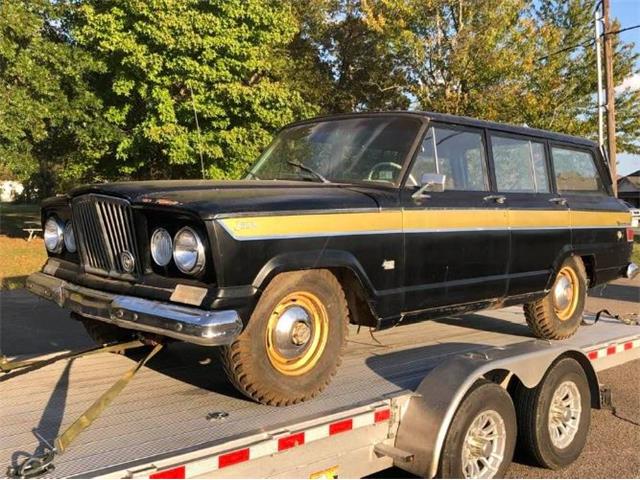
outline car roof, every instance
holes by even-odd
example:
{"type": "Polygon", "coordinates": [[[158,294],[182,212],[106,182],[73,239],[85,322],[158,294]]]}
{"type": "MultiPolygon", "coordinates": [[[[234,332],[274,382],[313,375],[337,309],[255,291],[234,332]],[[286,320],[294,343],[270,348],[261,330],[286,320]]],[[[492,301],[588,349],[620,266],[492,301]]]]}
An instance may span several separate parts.
{"type": "Polygon", "coordinates": [[[560,142],[569,143],[593,148],[597,148],[597,143],[585,138],[539,129],[478,119],[470,117],[461,116],[425,111],[405,111],[398,110],[394,111],[380,111],[349,113],[320,116],[304,120],[287,125],[288,127],[321,121],[361,117],[392,116],[406,116],[427,119],[437,122],[449,123],[480,128],[486,128],[511,134],[532,136],[560,142]]]}

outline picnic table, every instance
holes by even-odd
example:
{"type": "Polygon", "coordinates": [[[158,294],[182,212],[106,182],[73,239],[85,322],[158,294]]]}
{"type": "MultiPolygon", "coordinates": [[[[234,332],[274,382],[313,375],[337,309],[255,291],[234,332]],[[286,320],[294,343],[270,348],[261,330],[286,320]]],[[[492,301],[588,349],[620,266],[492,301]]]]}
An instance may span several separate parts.
{"type": "Polygon", "coordinates": [[[28,237],[27,242],[31,241],[38,232],[42,232],[43,230],[39,221],[25,221],[22,230],[28,233],[28,237]]]}

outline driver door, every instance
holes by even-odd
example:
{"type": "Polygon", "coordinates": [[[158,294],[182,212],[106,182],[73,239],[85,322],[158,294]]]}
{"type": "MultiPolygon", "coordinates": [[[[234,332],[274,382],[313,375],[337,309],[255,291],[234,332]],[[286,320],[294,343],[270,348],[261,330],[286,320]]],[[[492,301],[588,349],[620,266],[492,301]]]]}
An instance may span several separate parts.
{"type": "Polygon", "coordinates": [[[425,135],[401,195],[405,259],[405,313],[440,307],[501,298],[506,294],[509,247],[508,212],[503,198],[491,191],[484,130],[453,125],[432,123],[425,135]],[[427,192],[426,197],[414,198],[421,178],[430,172],[446,175],[444,192],[427,192]]]}

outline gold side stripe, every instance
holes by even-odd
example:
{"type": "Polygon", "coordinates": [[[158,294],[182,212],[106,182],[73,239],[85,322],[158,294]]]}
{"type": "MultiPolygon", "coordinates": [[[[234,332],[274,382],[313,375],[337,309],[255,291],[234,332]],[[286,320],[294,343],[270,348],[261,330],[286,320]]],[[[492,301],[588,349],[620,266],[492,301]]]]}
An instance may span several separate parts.
{"type": "Polygon", "coordinates": [[[235,239],[298,236],[324,234],[355,234],[377,232],[385,232],[402,231],[402,215],[400,210],[396,211],[357,213],[337,213],[271,216],[228,218],[219,221],[235,239]]]}
{"type": "Polygon", "coordinates": [[[623,227],[631,224],[631,213],[619,212],[562,211],[496,209],[490,210],[448,209],[446,210],[395,210],[360,213],[355,212],[241,217],[224,218],[219,221],[231,236],[239,240],[256,239],[382,233],[398,233],[404,231],[504,229],[513,228],[558,228],[569,226],[576,228],[593,227],[623,227]]]}

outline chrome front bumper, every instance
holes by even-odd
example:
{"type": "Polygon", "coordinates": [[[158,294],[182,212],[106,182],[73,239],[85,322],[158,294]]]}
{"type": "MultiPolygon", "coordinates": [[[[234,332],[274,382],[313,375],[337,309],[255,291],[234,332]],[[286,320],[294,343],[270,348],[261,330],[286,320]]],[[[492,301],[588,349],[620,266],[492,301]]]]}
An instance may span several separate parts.
{"type": "Polygon", "coordinates": [[[116,325],[124,328],[153,333],[205,346],[227,345],[233,342],[242,330],[242,321],[235,310],[210,311],[135,297],[113,294],[76,285],[47,274],[39,272],[29,276],[26,283],[28,289],[35,294],[52,301],[81,315],[116,325]]]}

